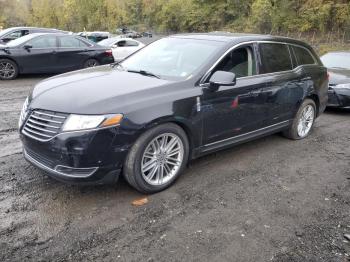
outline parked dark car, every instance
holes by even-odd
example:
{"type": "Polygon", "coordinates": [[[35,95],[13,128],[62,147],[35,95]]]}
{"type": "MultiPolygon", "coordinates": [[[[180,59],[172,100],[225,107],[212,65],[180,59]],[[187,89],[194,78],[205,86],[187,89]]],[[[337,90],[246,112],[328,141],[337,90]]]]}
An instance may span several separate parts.
{"type": "Polygon", "coordinates": [[[83,68],[112,63],[114,61],[111,49],[107,49],[82,38],[73,35],[46,33],[34,33],[12,41],[5,46],[0,46],[0,79],[5,80],[11,80],[16,78],[18,74],[39,73],[57,73],[66,72],[83,68]]]}
{"type": "Polygon", "coordinates": [[[26,35],[34,33],[68,33],[68,32],[55,29],[46,28],[28,27],[13,27],[0,31],[0,44],[5,44],[11,41],[26,35]]]}
{"type": "Polygon", "coordinates": [[[153,36],[154,35],[150,32],[144,32],[141,34],[143,37],[147,37],[152,38],[153,36]]]}
{"type": "Polygon", "coordinates": [[[46,80],[38,84],[25,102],[19,122],[20,134],[26,159],[58,180],[74,183],[106,183],[116,181],[120,172],[132,186],[141,192],[152,193],[162,190],[171,185],[184,170],[188,161],[209,153],[277,132],[281,132],[290,139],[303,139],[309,134],[316,118],[324,111],[327,101],[328,78],[326,69],[310,46],[300,41],[270,36],[223,34],[191,34],[170,36],[157,41],[138,51],[120,63],[69,73],[46,80]]]}
{"type": "Polygon", "coordinates": [[[328,97],[329,95],[328,106],[329,107],[346,108],[350,108],[350,51],[343,51],[341,52],[332,52],[328,53],[321,57],[322,61],[327,68],[330,75],[328,97]]]}

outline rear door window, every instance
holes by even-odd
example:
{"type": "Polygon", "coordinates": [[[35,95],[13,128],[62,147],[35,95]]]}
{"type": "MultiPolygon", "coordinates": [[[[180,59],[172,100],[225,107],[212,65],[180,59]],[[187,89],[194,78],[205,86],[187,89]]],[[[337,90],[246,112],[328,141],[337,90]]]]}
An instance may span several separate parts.
{"type": "Polygon", "coordinates": [[[275,43],[261,43],[263,44],[259,44],[260,53],[261,57],[261,72],[262,74],[278,72],[287,71],[292,69],[292,64],[289,50],[287,45],[283,44],[275,43]]]}
{"type": "Polygon", "coordinates": [[[298,66],[299,65],[306,65],[315,64],[315,61],[313,57],[307,49],[301,47],[293,46],[292,47],[292,48],[296,57],[298,66]]]}
{"type": "Polygon", "coordinates": [[[64,36],[62,37],[60,37],[60,47],[63,48],[72,48],[87,47],[88,45],[84,42],[74,37],[64,36]]]}

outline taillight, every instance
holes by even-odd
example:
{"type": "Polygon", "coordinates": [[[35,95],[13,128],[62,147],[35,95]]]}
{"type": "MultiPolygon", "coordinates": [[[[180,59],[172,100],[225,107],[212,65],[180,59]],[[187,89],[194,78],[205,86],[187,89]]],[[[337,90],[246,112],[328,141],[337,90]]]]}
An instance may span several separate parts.
{"type": "Polygon", "coordinates": [[[114,54],[112,54],[112,50],[106,50],[105,53],[105,55],[110,57],[114,54]]]}

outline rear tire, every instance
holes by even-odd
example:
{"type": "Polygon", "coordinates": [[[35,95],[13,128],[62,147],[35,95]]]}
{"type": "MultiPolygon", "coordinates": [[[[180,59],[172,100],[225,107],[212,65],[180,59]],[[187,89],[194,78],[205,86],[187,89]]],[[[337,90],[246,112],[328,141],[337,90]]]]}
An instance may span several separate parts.
{"type": "Polygon", "coordinates": [[[311,99],[305,99],[299,108],[297,113],[294,119],[292,124],[289,129],[283,132],[283,135],[288,138],[294,140],[298,140],[302,139],[306,137],[311,133],[316,117],[316,106],[315,102],[311,99]]]}
{"type": "Polygon", "coordinates": [[[13,61],[8,59],[0,59],[0,79],[3,80],[12,80],[14,79],[18,76],[18,72],[19,73],[17,64],[13,61]]]}
{"type": "Polygon", "coordinates": [[[138,191],[144,193],[155,193],[163,190],[173,184],[183,171],[187,164],[189,153],[189,145],[187,137],[182,128],[175,124],[170,123],[166,124],[162,124],[147,131],[141,135],[129,151],[123,170],[123,174],[127,182],[138,191]]]}
{"type": "Polygon", "coordinates": [[[99,66],[100,65],[99,61],[98,61],[95,59],[89,59],[84,63],[83,68],[87,68],[99,66]]]}

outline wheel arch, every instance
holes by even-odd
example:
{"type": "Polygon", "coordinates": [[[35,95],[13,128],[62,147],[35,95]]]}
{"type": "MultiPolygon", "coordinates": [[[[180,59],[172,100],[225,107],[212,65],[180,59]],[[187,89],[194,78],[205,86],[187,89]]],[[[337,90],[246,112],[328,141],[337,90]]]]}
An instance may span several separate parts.
{"type": "Polygon", "coordinates": [[[15,63],[19,71],[20,72],[21,72],[21,68],[16,60],[11,57],[6,56],[2,55],[0,55],[0,59],[6,59],[10,60],[15,63]]]}
{"type": "Polygon", "coordinates": [[[310,99],[314,101],[316,105],[316,116],[320,116],[319,115],[320,101],[318,95],[313,93],[314,94],[310,94],[304,98],[306,99],[310,99]]]}
{"type": "Polygon", "coordinates": [[[192,156],[193,150],[197,147],[200,142],[200,139],[201,135],[195,136],[196,131],[194,129],[189,122],[189,121],[183,118],[178,118],[171,116],[167,117],[163,117],[155,119],[146,125],[142,133],[146,131],[159,125],[164,124],[170,123],[178,125],[185,133],[187,137],[189,144],[189,157],[191,160],[192,156]]]}

